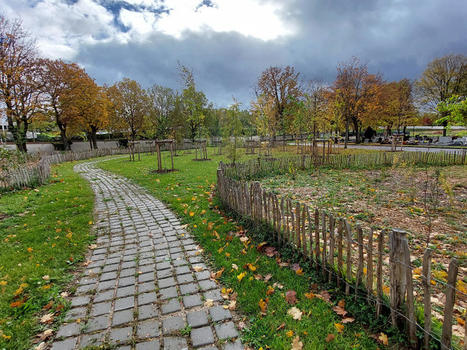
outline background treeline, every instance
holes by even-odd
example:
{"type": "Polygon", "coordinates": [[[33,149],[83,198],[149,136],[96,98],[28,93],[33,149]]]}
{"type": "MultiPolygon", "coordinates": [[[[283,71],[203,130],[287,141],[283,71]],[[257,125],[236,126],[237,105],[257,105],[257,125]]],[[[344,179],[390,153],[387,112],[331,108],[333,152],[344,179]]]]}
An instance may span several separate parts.
{"type": "Polygon", "coordinates": [[[19,20],[12,21],[0,15],[0,102],[18,150],[27,153],[26,136],[33,123],[36,130],[58,130],[64,148],[69,150],[73,136],[85,134],[92,148],[97,148],[97,136],[100,130],[133,141],[140,138],[161,139],[170,138],[180,141],[185,138],[191,139],[221,136],[226,140],[233,140],[240,136],[262,135],[274,138],[278,135],[291,134],[296,136],[305,134],[316,138],[321,131],[345,136],[346,143],[351,132],[359,143],[364,129],[384,127],[389,135],[392,130],[402,131],[406,126],[436,122],[447,127],[453,124],[467,125],[467,55],[450,55],[431,61],[419,80],[385,81],[381,73],[369,73],[367,66],[355,58],[338,65],[336,80],[331,84],[318,81],[304,81],[294,67],[269,67],[259,77],[254,89],[254,98],[250,106],[243,106],[234,99],[229,108],[217,108],[197,86],[192,70],[180,63],[178,68],[182,83],[179,91],[156,84],[146,90],[136,81],[126,78],[110,86],[100,86],[78,64],[42,58],[38,55],[35,44],[28,33],[24,31],[19,20]]]}

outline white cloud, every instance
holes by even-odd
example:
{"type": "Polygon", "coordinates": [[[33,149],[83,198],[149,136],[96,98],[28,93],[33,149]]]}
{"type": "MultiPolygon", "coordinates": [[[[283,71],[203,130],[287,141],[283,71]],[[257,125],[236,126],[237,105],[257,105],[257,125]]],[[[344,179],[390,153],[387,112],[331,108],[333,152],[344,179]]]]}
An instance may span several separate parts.
{"type": "Polygon", "coordinates": [[[164,33],[178,38],[182,37],[184,31],[201,31],[205,29],[209,29],[217,32],[237,32],[243,35],[265,40],[272,40],[285,35],[291,34],[294,31],[280,18],[279,13],[283,7],[278,3],[266,2],[259,0],[221,0],[213,1],[214,6],[210,7],[204,6],[197,8],[200,3],[200,0],[188,0],[184,1],[174,0],[166,0],[164,5],[171,10],[169,14],[164,13],[156,23],[156,29],[164,33]]]}

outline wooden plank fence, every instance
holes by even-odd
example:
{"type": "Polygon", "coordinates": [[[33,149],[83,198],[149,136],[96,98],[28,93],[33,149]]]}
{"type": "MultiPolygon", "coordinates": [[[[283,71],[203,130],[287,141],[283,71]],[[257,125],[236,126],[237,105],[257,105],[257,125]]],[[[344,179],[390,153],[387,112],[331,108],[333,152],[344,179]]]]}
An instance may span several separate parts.
{"type": "MultiPolygon", "coordinates": [[[[344,218],[336,218],[332,213],[286,199],[266,190],[256,181],[249,182],[235,179],[240,173],[247,178],[270,168],[268,164],[255,169],[254,161],[239,165],[240,171],[221,163],[217,172],[217,187],[218,195],[223,204],[243,216],[258,224],[268,224],[272,233],[271,240],[280,245],[286,244],[292,246],[318,270],[326,280],[334,281],[345,290],[346,294],[361,298],[375,306],[376,316],[382,315],[383,309],[390,309],[391,324],[407,332],[408,346],[414,349],[431,349],[433,345],[440,349],[458,349],[459,339],[452,341],[453,311],[456,298],[465,299],[467,295],[455,287],[458,277],[458,260],[452,259],[449,265],[447,282],[437,280],[444,288],[443,292],[446,298],[442,331],[435,333],[432,326],[431,296],[433,278],[431,274],[431,251],[427,249],[423,258],[422,284],[416,295],[424,297],[415,299],[413,273],[414,267],[410,258],[410,252],[406,232],[396,229],[376,231],[358,226],[354,227],[344,218]],[[417,318],[415,310],[423,308],[425,312],[417,318]]],[[[455,155],[410,154],[406,159],[416,160],[421,158],[425,162],[459,164],[465,162],[465,153],[462,159],[455,155]]],[[[388,161],[385,155],[377,155],[366,158],[351,157],[361,164],[369,159],[382,163],[388,161]]],[[[349,158],[341,158],[333,164],[339,164],[340,160],[349,158]]]]}

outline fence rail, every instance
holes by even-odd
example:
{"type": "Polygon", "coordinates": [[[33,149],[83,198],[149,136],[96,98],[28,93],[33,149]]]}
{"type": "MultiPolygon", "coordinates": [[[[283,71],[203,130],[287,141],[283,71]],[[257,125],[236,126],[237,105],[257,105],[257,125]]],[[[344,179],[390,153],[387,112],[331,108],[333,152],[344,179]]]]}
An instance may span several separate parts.
{"type": "MultiPolygon", "coordinates": [[[[422,271],[419,271],[421,283],[414,284],[414,268],[411,260],[406,232],[396,229],[376,231],[372,228],[354,227],[344,218],[337,218],[331,213],[282,197],[264,189],[257,181],[240,180],[234,177],[250,178],[269,169],[277,169],[287,163],[277,159],[275,166],[265,162],[264,166],[255,167],[252,162],[230,166],[221,163],[217,173],[218,195],[224,205],[256,223],[269,225],[272,233],[271,240],[281,245],[290,245],[305,257],[315,269],[321,273],[326,280],[333,281],[345,290],[346,294],[361,298],[374,305],[376,317],[382,313],[383,308],[390,310],[391,323],[400,329],[406,330],[410,347],[428,349],[435,347],[442,349],[459,349],[459,339],[453,340],[453,314],[456,299],[467,303],[467,295],[457,288],[459,264],[455,258],[450,261],[446,282],[434,279],[431,273],[431,250],[427,249],[424,254],[422,271]],[[445,298],[444,316],[441,321],[433,321],[432,307],[433,281],[437,281],[445,298]]],[[[401,156],[406,161],[431,163],[441,165],[465,163],[465,152],[462,157],[454,156],[411,155],[407,157],[401,156]]],[[[369,158],[352,157],[357,162],[363,163],[370,159],[382,164],[388,161],[388,156],[379,155],[369,158]]],[[[467,339],[463,339],[464,343],[463,350],[467,349],[467,339]]],[[[333,160],[331,164],[343,164],[333,160]]]]}

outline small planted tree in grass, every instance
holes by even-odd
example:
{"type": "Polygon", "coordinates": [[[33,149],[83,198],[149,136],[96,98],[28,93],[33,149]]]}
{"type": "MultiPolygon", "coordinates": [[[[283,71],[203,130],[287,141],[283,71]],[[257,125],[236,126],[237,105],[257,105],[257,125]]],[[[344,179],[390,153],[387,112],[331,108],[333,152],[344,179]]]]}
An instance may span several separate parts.
{"type": "Polygon", "coordinates": [[[222,132],[223,136],[226,141],[228,152],[228,157],[232,163],[235,163],[238,157],[237,156],[238,139],[242,133],[242,127],[241,118],[240,103],[234,99],[234,103],[225,111],[224,117],[222,121],[222,132]]]}

